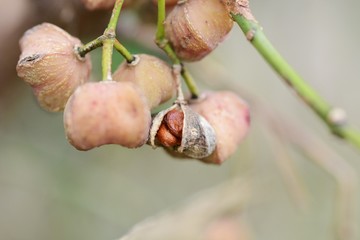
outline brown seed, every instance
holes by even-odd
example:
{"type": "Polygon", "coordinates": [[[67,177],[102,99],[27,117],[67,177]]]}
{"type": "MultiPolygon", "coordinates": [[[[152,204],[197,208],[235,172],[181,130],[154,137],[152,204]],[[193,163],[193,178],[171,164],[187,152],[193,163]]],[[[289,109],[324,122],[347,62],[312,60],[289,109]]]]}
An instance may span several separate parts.
{"type": "Polygon", "coordinates": [[[178,109],[173,109],[166,114],[159,128],[157,133],[156,138],[159,144],[166,147],[172,147],[179,146],[181,145],[183,126],[184,115],[182,111],[178,109]]]}
{"type": "Polygon", "coordinates": [[[169,112],[166,115],[163,121],[165,122],[170,132],[175,136],[181,139],[182,135],[183,128],[184,114],[183,112],[177,109],[174,109],[169,112]]]}
{"type": "Polygon", "coordinates": [[[166,124],[162,123],[157,133],[156,138],[159,144],[160,144],[165,147],[172,147],[179,146],[181,143],[181,138],[178,138],[171,133],[167,127],[166,124]]]}
{"type": "MultiPolygon", "coordinates": [[[[160,112],[154,117],[150,131],[149,143],[154,147],[158,145],[166,145],[155,141],[160,128],[167,123],[166,118],[167,113],[174,111],[170,116],[170,119],[175,119],[176,124],[169,124],[173,126],[173,130],[176,134],[180,134],[179,126],[181,126],[180,120],[182,119],[181,144],[170,150],[180,153],[188,157],[196,159],[201,159],[206,157],[213,153],[215,149],[216,138],[214,129],[211,126],[202,116],[190,109],[190,107],[183,103],[175,103],[173,106],[160,112]],[[182,112],[182,115],[178,113],[178,111],[182,112]]],[[[168,125],[166,125],[168,131],[169,130],[168,125]]],[[[169,131],[171,135],[175,136],[169,131]]]]}

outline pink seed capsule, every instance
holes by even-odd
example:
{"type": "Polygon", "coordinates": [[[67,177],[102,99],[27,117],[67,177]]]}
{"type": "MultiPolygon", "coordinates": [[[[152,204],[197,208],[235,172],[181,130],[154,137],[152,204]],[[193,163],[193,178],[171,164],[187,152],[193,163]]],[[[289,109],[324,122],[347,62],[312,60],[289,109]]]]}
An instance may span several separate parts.
{"type": "Polygon", "coordinates": [[[248,105],[239,97],[235,94],[229,91],[222,91],[218,92],[209,92],[202,95],[198,101],[191,104],[190,105],[193,110],[203,116],[210,124],[214,128],[216,135],[216,147],[215,152],[208,157],[201,159],[205,162],[217,164],[221,164],[234,153],[248,132],[250,125],[250,117],[248,105]]]}
{"type": "Polygon", "coordinates": [[[36,97],[40,105],[45,109],[49,111],[62,111],[68,99],[75,89],[89,79],[91,68],[91,64],[90,57],[81,58],[76,54],[74,49],[82,44],[79,39],[73,37],[57,26],[47,23],[43,23],[28,30],[20,40],[21,55],[16,68],[18,76],[31,86],[36,97]]]}
{"type": "Polygon", "coordinates": [[[175,93],[175,80],[173,75],[172,70],[169,65],[160,59],[156,57],[150,55],[144,54],[135,55],[136,59],[133,63],[128,63],[125,61],[120,65],[113,75],[113,80],[122,82],[127,81],[132,82],[138,85],[143,92],[147,100],[148,104],[151,109],[158,106],[162,103],[165,102],[173,97],[175,93]]]}
{"type": "Polygon", "coordinates": [[[196,61],[201,59],[207,55],[221,43],[232,28],[233,22],[229,15],[228,11],[220,0],[188,0],[175,6],[173,10],[170,12],[165,21],[165,26],[166,36],[177,54],[183,61],[196,61]]]}
{"type": "Polygon", "coordinates": [[[141,147],[147,141],[151,122],[151,115],[146,100],[141,91],[135,84],[128,82],[102,81],[104,82],[87,83],[79,87],[70,98],[66,106],[64,113],[64,123],[66,135],[70,143],[79,150],[87,150],[107,144],[116,144],[131,148],[141,147]]]}

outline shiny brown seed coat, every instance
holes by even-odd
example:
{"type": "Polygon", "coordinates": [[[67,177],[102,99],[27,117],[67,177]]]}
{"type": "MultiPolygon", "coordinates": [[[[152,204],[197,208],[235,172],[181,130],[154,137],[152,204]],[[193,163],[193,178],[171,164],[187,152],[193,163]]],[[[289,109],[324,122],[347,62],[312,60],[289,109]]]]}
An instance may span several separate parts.
{"type": "Polygon", "coordinates": [[[184,115],[182,111],[178,109],[173,109],[166,114],[163,120],[157,133],[156,138],[159,144],[166,147],[172,147],[179,146],[181,145],[183,126],[184,115]]]}

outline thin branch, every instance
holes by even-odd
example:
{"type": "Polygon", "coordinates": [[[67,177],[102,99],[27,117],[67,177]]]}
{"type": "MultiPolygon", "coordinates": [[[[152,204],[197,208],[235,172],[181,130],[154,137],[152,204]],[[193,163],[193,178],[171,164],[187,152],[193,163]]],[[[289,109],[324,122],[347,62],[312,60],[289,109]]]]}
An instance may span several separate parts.
{"type": "Polygon", "coordinates": [[[116,39],[115,38],[114,45],[115,49],[125,58],[128,63],[129,63],[133,62],[135,58],[134,57],[120,42],[116,39]]]}
{"type": "Polygon", "coordinates": [[[280,114],[260,100],[256,95],[248,91],[242,91],[241,87],[236,80],[224,82],[218,81],[213,81],[213,79],[232,79],[222,64],[208,58],[205,64],[199,63],[196,70],[202,73],[206,72],[206,76],[202,78],[206,83],[216,88],[224,88],[231,89],[246,98],[251,104],[253,111],[261,115],[260,119],[264,120],[269,129],[273,131],[276,135],[284,144],[289,142],[298,149],[310,157],[308,159],[316,163],[319,167],[327,172],[335,181],[337,185],[336,204],[336,212],[335,227],[338,239],[345,240],[356,240],[356,225],[357,221],[356,214],[358,185],[357,187],[358,178],[357,174],[349,164],[330,147],[328,146],[312,132],[308,132],[303,128],[298,126],[283,118],[280,114]]]}
{"type": "Polygon", "coordinates": [[[80,57],[85,57],[85,55],[95,49],[103,46],[103,41],[105,40],[105,36],[103,35],[84,45],[77,48],[76,50],[80,57]]]}
{"type": "Polygon", "coordinates": [[[105,30],[103,35],[107,37],[106,38],[103,42],[102,66],[102,80],[112,80],[112,57],[115,39],[116,37],[116,28],[118,21],[118,20],[122,6],[124,0],[116,0],[108,26],[105,30]]]}
{"type": "Polygon", "coordinates": [[[309,85],[305,81],[287,62],[274,47],[268,39],[262,29],[262,28],[251,13],[248,2],[247,0],[223,0],[227,5],[232,17],[242,30],[247,38],[269,64],[281,77],[288,86],[295,90],[298,96],[324,121],[332,132],[337,136],[346,140],[360,150],[360,132],[354,129],[347,124],[346,114],[344,110],[334,107],[329,104],[309,85]]]}

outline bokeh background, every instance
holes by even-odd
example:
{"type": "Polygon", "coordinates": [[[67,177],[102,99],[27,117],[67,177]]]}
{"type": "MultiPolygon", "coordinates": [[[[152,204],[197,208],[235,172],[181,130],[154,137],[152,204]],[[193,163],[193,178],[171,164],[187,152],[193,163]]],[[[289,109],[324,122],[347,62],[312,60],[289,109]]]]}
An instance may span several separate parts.
{"type": "MultiPolygon", "coordinates": [[[[140,149],[131,150],[117,146],[106,146],[86,152],[76,151],[65,138],[61,113],[48,113],[40,109],[29,87],[16,76],[15,67],[19,56],[18,41],[24,31],[32,26],[45,21],[57,24],[85,42],[101,35],[109,16],[109,11],[88,12],[75,0],[48,1],[44,0],[0,0],[0,144],[0,239],[11,240],[115,239],[125,234],[136,224],[149,217],[180,205],[191,196],[203,190],[235,178],[241,177],[251,191],[251,196],[241,212],[242,218],[250,230],[252,239],[282,240],[289,239],[336,239],[336,222],[342,221],[336,213],[338,209],[337,199],[341,199],[342,195],[337,193],[337,183],[333,177],[316,164],[306,151],[288,144],[287,139],[280,140],[268,123],[275,121],[278,128],[289,128],[288,124],[303,133],[299,138],[316,138],[328,148],[321,149],[314,145],[312,152],[318,151],[319,161],[332,164],[332,159],[337,159],[333,168],[345,176],[360,174],[360,151],[331,135],[323,124],[279,79],[247,41],[236,26],[225,41],[207,58],[201,62],[188,65],[202,89],[231,89],[243,94],[252,107],[252,130],[235,155],[221,166],[206,165],[196,161],[181,161],[172,159],[160,149],[154,150],[147,146],[140,149]],[[298,184],[292,182],[294,175],[287,169],[291,164],[296,174],[298,184]]],[[[251,0],[251,7],[272,42],[284,56],[319,93],[333,105],[343,107],[347,111],[351,122],[360,129],[360,74],[359,70],[360,54],[359,1],[351,0],[336,1],[332,0],[303,1],[287,0],[258,1],[251,0]]],[[[145,52],[163,56],[153,42],[155,30],[151,23],[157,11],[149,7],[124,11],[119,22],[119,39],[135,53],[145,52]]],[[[349,214],[358,215],[360,202],[355,198],[357,179],[351,177],[349,200],[349,214]]],[[[100,48],[91,53],[94,66],[93,81],[99,78],[100,60],[100,48]]],[[[115,53],[114,68],[123,60],[115,53]]]]}

